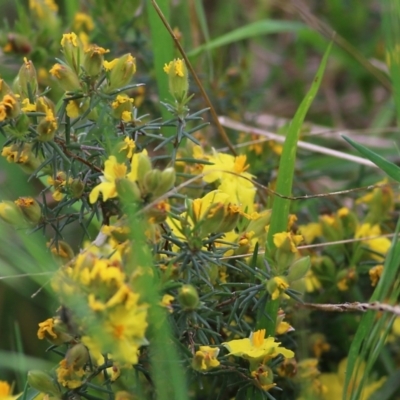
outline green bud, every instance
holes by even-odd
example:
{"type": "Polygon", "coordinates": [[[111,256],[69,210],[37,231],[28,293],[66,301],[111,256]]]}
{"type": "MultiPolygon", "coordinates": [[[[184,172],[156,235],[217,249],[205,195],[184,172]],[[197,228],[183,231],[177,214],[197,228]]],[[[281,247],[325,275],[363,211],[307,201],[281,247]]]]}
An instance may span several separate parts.
{"type": "Polygon", "coordinates": [[[142,152],[138,154],[138,164],[137,171],[139,186],[142,188],[146,187],[145,186],[144,182],[146,174],[152,169],[151,160],[147,154],[144,153],[146,152],[142,152]]]}
{"type": "Polygon", "coordinates": [[[72,92],[76,92],[81,90],[81,86],[77,74],[69,66],[57,63],[49,71],[51,75],[55,78],[61,88],[66,91],[72,92]]]}
{"type": "Polygon", "coordinates": [[[310,258],[311,257],[307,256],[301,258],[297,260],[289,267],[289,271],[287,276],[287,280],[288,280],[290,284],[292,282],[300,279],[304,277],[307,273],[310,268],[311,264],[310,258]]]}
{"type": "Polygon", "coordinates": [[[28,133],[28,129],[30,124],[29,117],[24,113],[22,113],[18,118],[15,126],[17,133],[19,137],[23,137],[28,133]]]}
{"type": "Polygon", "coordinates": [[[69,348],[65,356],[65,358],[67,362],[67,366],[76,369],[78,369],[82,367],[88,362],[89,358],[89,353],[87,349],[82,343],[79,343],[69,348]]]}
{"type": "Polygon", "coordinates": [[[157,197],[161,196],[170,190],[174,185],[176,178],[175,168],[169,167],[162,171],[160,177],[158,185],[154,191],[152,192],[155,197],[157,197]]]}
{"type": "Polygon", "coordinates": [[[72,69],[76,74],[80,75],[80,65],[82,64],[84,56],[83,55],[83,46],[80,40],[75,33],[67,33],[62,36],[61,44],[66,62],[72,69]]]}
{"type": "Polygon", "coordinates": [[[255,237],[258,237],[266,233],[266,229],[265,231],[266,226],[270,223],[271,217],[271,210],[264,211],[266,212],[261,213],[259,217],[255,220],[251,220],[247,228],[246,227],[246,231],[250,232],[253,231],[255,237]]]}
{"type": "Polygon", "coordinates": [[[178,297],[177,297],[180,304],[182,306],[184,310],[193,310],[197,308],[200,302],[198,293],[195,287],[191,285],[187,284],[189,285],[183,285],[180,289],[178,293],[178,297]]]}
{"type": "Polygon", "coordinates": [[[38,88],[37,76],[35,68],[31,60],[28,61],[27,58],[24,58],[24,63],[20,69],[18,75],[18,84],[19,92],[22,98],[28,98],[30,92],[33,97],[36,95],[38,88]]]}
{"type": "Polygon", "coordinates": [[[33,225],[37,225],[40,220],[42,215],[41,208],[38,202],[31,197],[19,197],[14,203],[18,206],[22,213],[29,222],[33,225]]]}
{"type": "Polygon", "coordinates": [[[91,77],[97,77],[101,73],[103,66],[104,58],[104,54],[110,51],[105,49],[94,44],[91,44],[85,52],[83,60],[83,67],[86,74],[91,77]]]}
{"type": "Polygon", "coordinates": [[[115,181],[118,196],[121,200],[129,203],[134,202],[138,202],[142,200],[142,195],[137,183],[125,178],[122,178],[115,181]]]}
{"type": "Polygon", "coordinates": [[[278,248],[277,247],[274,259],[275,258],[277,268],[276,272],[280,274],[281,274],[288,270],[289,266],[294,262],[296,255],[297,254],[290,251],[291,250],[287,251],[286,248],[282,247],[283,248],[278,248]]]}
{"type": "Polygon", "coordinates": [[[172,96],[179,102],[185,101],[189,87],[188,77],[188,73],[186,65],[183,59],[176,59],[165,65],[163,70],[168,74],[169,86],[169,90],[172,96]]]}
{"type": "Polygon", "coordinates": [[[20,227],[24,225],[26,225],[23,215],[20,209],[14,202],[10,201],[4,201],[0,203],[0,219],[16,227],[20,227]]]}
{"type": "Polygon", "coordinates": [[[148,171],[144,177],[143,185],[146,192],[146,193],[150,193],[154,195],[155,192],[160,183],[161,177],[161,171],[157,169],[153,169],[153,170],[148,171]]]}
{"type": "Polygon", "coordinates": [[[12,94],[12,91],[9,85],[2,79],[0,79],[0,99],[1,99],[7,94],[12,94]]]}
{"type": "Polygon", "coordinates": [[[105,69],[111,69],[108,76],[108,84],[106,87],[105,92],[109,93],[117,89],[121,88],[130,83],[133,75],[136,71],[136,67],[135,58],[129,53],[128,53],[115,60],[105,65],[110,67],[105,69]]]}
{"type": "Polygon", "coordinates": [[[48,374],[43,371],[39,370],[30,370],[28,374],[27,380],[29,385],[33,388],[39,391],[44,393],[49,394],[56,396],[60,396],[61,392],[58,386],[53,378],[48,374]]]}
{"type": "Polygon", "coordinates": [[[81,198],[82,195],[84,191],[84,184],[82,180],[78,179],[74,179],[69,186],[73,198],[77,199],[81,198]]]}

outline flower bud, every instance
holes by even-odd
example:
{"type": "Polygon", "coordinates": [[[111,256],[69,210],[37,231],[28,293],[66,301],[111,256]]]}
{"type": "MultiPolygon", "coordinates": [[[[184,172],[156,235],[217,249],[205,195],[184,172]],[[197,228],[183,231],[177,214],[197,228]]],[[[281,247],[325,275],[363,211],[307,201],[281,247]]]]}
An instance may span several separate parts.
{"type": "Polygon", "coordinates": [[[19,138],[23,138],[28,133],[28,129],[30,124],[29,117],[24,113],[22,113],[18,118],[15,125],[15,133],[19,138]]]}
{"type": "Polygon", "coordinates": [[[78,369],[82,367],[88,362],[89,358],[89,353],[87,349],[82,343],[79,343],[69,348],[65,356],[65,358],[67,362],[67,366],[76,369],[78,369]]]}
{"type": "Polygon", "coordinates": [[[131,80],[133,75],[136,71],[136,67],[135,58],[129,53],[128,53],[113,61],[109,63],[105,63],[105,70],[111,70],[108,77],[108,85],[106,88],[106,92],[109,93],[115,90],[123,87],[128,84],[131,80]]]}
{"type": "Polygon", "coordinates": [[[154,194],[160,182],[161,176],[161,171],[158,169],[155,169],[148,171],[144,177],[144,181],[143,182],[146,193],[149,193],[154,194]]]}
{"type": "Polygon", "coordinates": [[[176,178],[175,168],[169,167],[162,171],[160,175],[159,182],[156,188],[153,192],[153,196],[157,197],[161,196],[170,190],[174,185],[176,178]]]}
{"type": "Polygon", "coordinates": [[[255,219],[251,220],[247,228],[245,229],[248,231],[252,231],[254,232],[254,236],[258,237],[266,233],[266,226],[270,223],[271,217],[271,210],[267,210],[263,212],[255,219]]]}
{"type": "Polygon", "coordinates": [[[84,186],[85,188],[83,181],[79,179],[75,179],[70,183],[69,188],[70,190],[73,198],[77,199],[81,198],[82,195],[84,191],[84,186]]]}
{"type": "Polygon", "coordinates": [[[84,55],[83,50],[83,46],[80,40],[75,33],[71,32],[73,33],[68,33],[64,34],[61,41],[61,45],[63,50],[64,56],[67,63],[78,76],[80,73],[80,66],[83,62],[84,55]]]}
{"type": "Polygon", "coordinates": [[[236,226],[239,220],[241,214],[240,213],[240,207],[234,204],[227,204],[224,209],[225,213],[224,217],[219,228],[219,232],[223,233],[228,232],[234,229],[236,226]]]}
{"type": "Polygon", "coordinates": [[[4,201],[0,203],[0,219],[14,226],[19,227],[26,224],[22,213],[19,207],[14,203],[10,201],[4,201]]]}
{"type": "Polygon", "coordinates": [[[294,262],[289,268],[287,279],[289,283],[300,279],[304,277],[307,273],[310,268],[311,264],[309,256],[306,256],[299,259],[294,262]]]}
{"type": "Polygon", "coordinates": [[[41,208],[38,202],[31,197],[21,197],[14,201],[14,202],[19,208],[20,209],[22,213],[29,222],[34,225],[37,225],[40,220],[42,215],[41,208]]]}
{"type": "Polygon", "coordinates": [[[9,85],[2,79],[0,79],[0,99],[1,99],[7,94],[12,94],[12,91],[9,85]]]}
{"type": "Polygon", "coordinates": [[[66,112],[69,118],[77,118],[87,111],[90,105],[90,100],[87,98],[79,98],[81,99],[77,99],[69,100],[67,105],[66,108],[66,112]]]}
{"type": "Polygon", "coordinates": [[[50,251],[59,259],[63,262],[69,261],[73,259],[74,257],[74,253],[70,245],[64,241],[60,240],[56,243],[53,243],[50,247],[50,251]]]}
{"type": "Polygon", "coordinates": [[[270,293],[272,301],[273,300],[275,300],[279,298],[281,294],[283,294],[286,289],[290,287],[285,277],[279,276],[277,276],[273,278],[266,281],[266,288],[269,293],[270,293]]]}
{"type": "Polygon", "coordinates": [[[37,113],[38,112],[40,112],[45,114],[49,113],[50,109],[53,115],[55,115],[56,114],[55,107],[54,103],[48,98],[45,96],[41,96],[37,98],[35,104],[37,113]]]}
{"type": "Polygon", "coordinates": [[[29,385],[33,388],[41,392],[59,397],[60,397],[61,393],[59,388],[54,379],[50,375],[43,371],[39,370],[32,370],[28,372],[27,380],[29,385]]]}
{"type": "Polygon", "coordinates": [[[55,78],[61,88],[66,91],[73,92],[80,91],[81,87],[78,76],[69,66],[57,63],[49,71],[51,75],[55,78]]]}
{"type": "Polygon", "coordinates": [[[195,287],[189,284],[185,285],[183,285],[180,289],[178,293],[178,300],[180,304],[183,308],[185,310],[193,310],[197,308],[200,302],[198,293],[195,287]]]}
{"type": "Polygon", "coordinates": [[[42,162],[42,160],[34,155],[31,149],[31,144],[25,143],[21,146],[16,144],[9,146],[3,147],[2,156],[6,157],[8,162],[13,162],[19,164],[24,171],[25,172],[30,174],[34,172],[38,168],[42,162]]]}
{"type": "Polygon", "coordinates": [[[186,98],[189,86],[188,77],[188,73],[186,65],[183,59],[176,59],[165,65],[163,70],[168,74],[169,84],[169,90],[171,94],[178,102],[182,102],[186,98]]]}
{"type": "MultiPolygon", "coordinates": [[[[140,187],[144,187],[144,182],[146,174],[152,169],[151,161],[147,153],[147,151],[140,152],[142,153],[137,154],[138,159],[137,162],[137,178],[140,187]]],[[[133,162],[136,156],[136,153],[132,160],[132,162],[133,162]]],[[[132,164],[132,169],[134,168],[132,164]]]]}
{"type": "Polygon", "coordinates": [[[9,33],[7,36],[7,44],[3,47],[3,51],[6,53],[11,52],[21,54],[29,54],[32,50],[32,46],[30,42],[27,37],[17,33],[9,33]]]}
{"type": "Polygon", "coordinates": [[[134,101],[135,100],[124,94],[120,95],[117,95],[116,99],[111,103],[113,111],[112,114],[114,118],[123,120],[124,122],[128,122],[132,120],[132,105],[134,101]]]}
{"type": "Polygon", "coordinates": [[[98,76],[101,72],[103,67],[104,59],[104,54],[110,51],[96,45],[92,44],[85,51],[83,62],[83,67],[85,72],[88,76],[93,78],[98,76]]]}
{"type": "Polygon", "coordinates": [[[43,142],[47,142],[53,140],[56,131],[58,126],[56,119],[50,114],[41,120],[37,127],[38,136],[38,140],[43,142]]]}
{"type": "Polygon", "coordinates": [[[252,377],[257,381],[259,385],[264,391],[267,391],[277,385],[273,382],[274,378],[274,375],[272,371],[268,366],[261,364],[255,369],[251,372],[252,377]]]}
{"type": "Polygon", "coordinates": [[[21,113],[21,111],[19,103],[14,95],[10,93],[5,95],[0,103],[0,121],[2,121],[6,119],[10,119],[15,118],[21,113]]]}
{"type": "Polygon", "coordinates": [[[20,69],[18,75],[18,83],[19,93],[23,99],[24,98],[35,97],[38,87],[37,76],[35,68],[31,60],[28,61],[27,58],[24,58],[24,63],[20,69]]]}
{"type": "Polygon", "coordinates": [[[115,181],[118,196],[121,200],[129,203],[141,201],[142,195],[137,183],[125,178],[120,178],[115,181]]]}

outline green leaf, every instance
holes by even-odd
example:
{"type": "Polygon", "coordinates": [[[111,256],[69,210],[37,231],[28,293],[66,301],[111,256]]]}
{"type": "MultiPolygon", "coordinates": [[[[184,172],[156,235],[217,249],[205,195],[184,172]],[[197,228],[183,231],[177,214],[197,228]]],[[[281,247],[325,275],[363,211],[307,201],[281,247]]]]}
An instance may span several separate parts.
{"type": "MultiPolygon", "coordinates": [[[[304,119],[318,91],[332,46],[332,41],[328,47],[323,57],[310,89],[300,105],[289,127],[281,155],[277,180],[276,191],[283,196],[290,196],[292,191],[292,187],[295,165],[297,144],[304,119]]],[[[287,231],[288,218],[290,209],[290,200],[285,198],[275,197],[273,202],[271,220],[268,235],[268,243],[267,248],[273,249],[275,247],[273,241],[273,235],[277,233],[287,231]]],[[[266,328],[269,335],[275,332],[276,319],[279,306],[279,299],[267,302],[266,313],[270,318],[263,317],[257,322],[258,328],[266,328]]]]}
{"type": "MultiPolygon", "coordinates": [[[[157,85],[158,89],[159,97],[161,101],[172,101],[172,98],[169,92],[168,81],[168,76],[163,70],[164,64],[168,63],[174,59],[174,51],[172,39],[160,18],[154,8],[151,0],[147,0],[146,4],[147,8],[148,20],[151,33],[151,39],[157,85]]],[[[157,3],[165,17],[169,22],[170,10],[169,0],[158,0],[157,3]]],[[[162,106],[161,111],[162,116],[165,121],[171,118],[171,114],[162,106]]],[[[167,136],[172,136],[174,129],[170,127],[166,127],[162,129],[167,136]]]]}
{"type": "Polygon", "coordinates": [[[262,20],[246,25],[221,36],[202,45],[187,54],[189,57],[195,56],[206,50],[210,50],[216,48],[235,42],[252,37],[283,32],[297,32],[304,29],[308,29],[306,25],[298,22],[271,20],[262,20]]]}
{"type": "Polygon", "coordinates": [[[400,168],[396,165],[385,159],[381,156],[370,150],[362,145],[355,142],[349,138],[345,136],[342,137],[365,157],[371,161],[384,171],[388,176],[397,181],[400,182],[400,168]]]}

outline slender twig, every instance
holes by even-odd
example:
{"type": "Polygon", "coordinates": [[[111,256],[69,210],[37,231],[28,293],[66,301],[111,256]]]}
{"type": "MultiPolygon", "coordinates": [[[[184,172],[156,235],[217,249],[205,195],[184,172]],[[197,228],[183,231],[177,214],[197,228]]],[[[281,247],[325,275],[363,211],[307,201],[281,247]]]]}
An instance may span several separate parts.
{"type": "Polygon", "coordinates": [[[213,119],[221,136],[226,144],[229,148],[233,155],[237,154],[234,147],[230,141],[225,131],[218,118],[218,116],[204,88],[186,54],[179,41],[175,35],[172,29],[158,5],[156,1],[152,0],[152,4],[163,23],[173,40],[185,62],[193,77],[207,105],[210,109],[213,119]]]}
{"type": "Polygon", "coordinates": [[[395,315],[400,316],[400,305],[391,305],[378,302],[366,303],[354,302],[352,303],[330,304],[301,303],[296,306],[300,307],[329,312],[365,312],[369,310],[391,313],[395,315]]]}

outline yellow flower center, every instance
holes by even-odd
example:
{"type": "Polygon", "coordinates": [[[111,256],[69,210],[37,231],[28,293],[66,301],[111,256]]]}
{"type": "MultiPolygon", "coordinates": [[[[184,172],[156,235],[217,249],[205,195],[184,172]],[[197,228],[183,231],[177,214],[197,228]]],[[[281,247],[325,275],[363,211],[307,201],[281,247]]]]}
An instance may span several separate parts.
{"type": "Polygon", "coordinates": [[[115,178],[116,179],[120,178],[124,178],[126,175],[127,168],[126,165],[117,163],[113,165],[113,174],[115,178]]]}
{"type": "Polygon", "coordinates": [[[246,171],[249,167],[248,163],[246,166],[247,158],[247,156],[245,155],[240,155],[235,158],[235,160],[233,170],[237,173],[239,174],[246,171]]]}
{"type": "Polygon", "coordinates": [[[252,342],[255,347],[259,347],[263,344],[266,331],[264,328],[253,333],[252,338],[252,342]]]}

